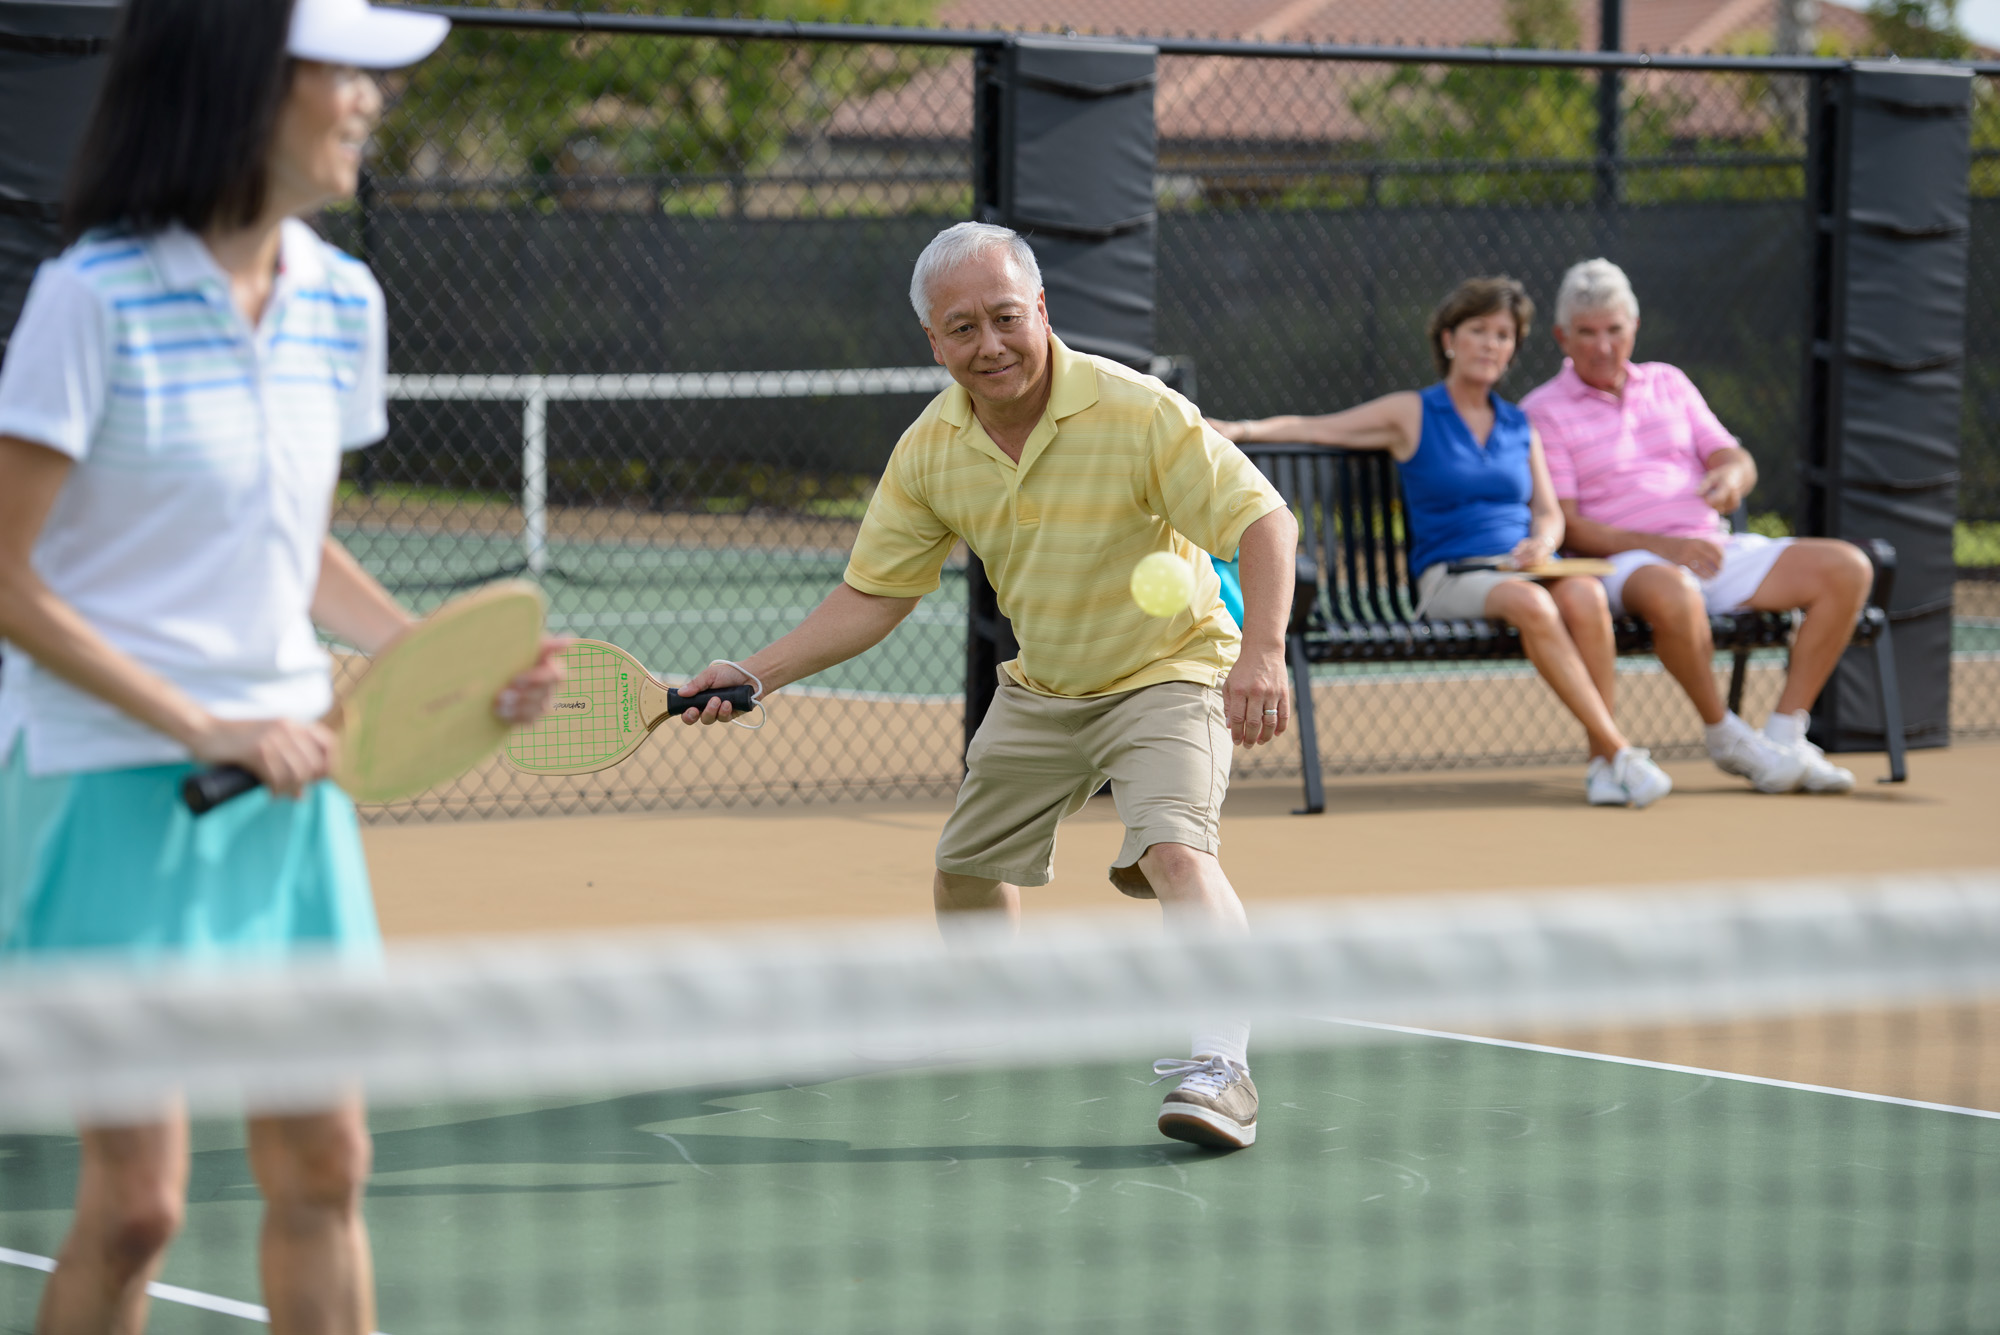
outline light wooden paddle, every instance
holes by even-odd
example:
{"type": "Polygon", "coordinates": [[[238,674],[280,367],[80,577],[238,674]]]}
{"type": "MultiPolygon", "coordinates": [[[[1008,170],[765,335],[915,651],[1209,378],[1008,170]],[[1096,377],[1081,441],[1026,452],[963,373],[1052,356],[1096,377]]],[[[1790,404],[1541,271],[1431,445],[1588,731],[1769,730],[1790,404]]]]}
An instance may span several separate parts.
{"type": "Polygon", "coordinates": [[[1578,558],[1554,559],[1523,569],[1515,569],[1504,564],[1505,557],[1475,558],[1450,562],[1447,567],[1447,574],[1482,572],[1517,573],[1536,579],[1579,577],[1601,577],[1613,574],[1615,567],[1611,561],[1597,558],[1578,558]]]}
{"type": "Polygon", "coordinates": [[[541,721],[517,730],[507,741],[506,758],[514,768],[538,775],[574,775],[602,770],[625,760],[668,718],[678,717],[688,708],[703,709],[711,699],[722,698],[739,714],[753,708],[753,688],[747,685],[685,696],[655,679],[639,661],[619,647],[596,640],[575,640],[565,654],[566,673],[561,692],[541,721]]]}
{"type": "MultiPolygon", "coordinates": [[[[457,777],[499,748],[512,726],[495,714],[494,700],[503,687],[537,662],[547,604],[538,587],[513,579],[486,585],[447,601],[379,654],[323,721],[338,734],[339,747],[331,778],[356,801],[379,802],[405,797],[457,777]]],[[[183,780],[182,798],[197,815],[259,786],[260,779],[243,767],[225,764],[196,771],[183,780]]]]}

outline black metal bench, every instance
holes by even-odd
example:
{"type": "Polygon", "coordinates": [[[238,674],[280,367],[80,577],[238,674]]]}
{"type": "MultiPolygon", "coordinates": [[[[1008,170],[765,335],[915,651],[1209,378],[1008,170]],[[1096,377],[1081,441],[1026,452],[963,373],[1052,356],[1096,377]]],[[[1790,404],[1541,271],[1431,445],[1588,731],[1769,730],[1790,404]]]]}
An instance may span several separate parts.
{"type": "MultiPolygon", "coordinates": [[[[1396,468],[1387,453],[1261,443],[1242,447],[1298,514],[1302,536],[1287,653],[1292,676],[1306,803],[1297,814],[1318,814],[1325,806],[1310,678],[1312,664],[1500,660],[1525,658],[1517,630],[1502,621],[1419,619],[1396,468]]],[[[1894,548],[1874,539],[1863,546],[1875,568],[1875,585],[1856,627],[1854,643],[1873,646],[1885,708],[1891,782],[1905,780],[1904,734],[1886,611],[1896,566],[1894,548]]],[[[1789,614],[1745,612],[1710,617],[1716,648],[1734,651],[1728,706],[1739,710],[1751,651],[1788,645],[1793,624],[1789,614]]],[[[1618,618],[1613,625],[1619,655],[1651,653],[1651,628],[1635,618],[1618,618]]]]}

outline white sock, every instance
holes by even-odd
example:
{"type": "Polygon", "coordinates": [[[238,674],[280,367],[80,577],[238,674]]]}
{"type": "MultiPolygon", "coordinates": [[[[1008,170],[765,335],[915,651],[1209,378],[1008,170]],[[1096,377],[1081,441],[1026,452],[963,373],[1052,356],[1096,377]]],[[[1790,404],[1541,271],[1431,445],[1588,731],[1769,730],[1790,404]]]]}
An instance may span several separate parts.
{"type": "Polygon", "coordinates": [[[1712,752],[1720,748],[1731,738],[1741,732],[1748,731],[1747,725],[1734,711],[1728,711],[1718,723],[1704,727],[1707,746],[1712,752]]]}
{"type": "Polygon", "coordinates": [[[1788,748],[1796,745],[1804,736],[1809,717],[1808,711],[1801,710],[1794,713],[1779,713],[1774,711],[1768,718],[1764,730],[1765,734],[1772,742],[1788,748]]]}
{"type": "Polygon", "coordinates": [[[1228,1022],[1211,1022],[1194,1033],[1191,1042],[1191,1056],[1198,1058],[1218,1055],[1247,1070],[1248,1066],[1247,1049],[1250,1027],[1248,1023],[1228,1022]]]}

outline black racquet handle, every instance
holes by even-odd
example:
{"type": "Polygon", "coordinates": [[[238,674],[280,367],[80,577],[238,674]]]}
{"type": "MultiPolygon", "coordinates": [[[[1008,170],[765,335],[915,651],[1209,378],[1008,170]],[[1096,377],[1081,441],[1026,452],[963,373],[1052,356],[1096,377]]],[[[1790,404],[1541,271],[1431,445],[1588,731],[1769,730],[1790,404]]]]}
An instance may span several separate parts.
{"type": "Polygon", "coordinates": [[[181,792],[184,803],[193,814],[200,815],[259,786],[261,781],[250,771],[239,766],[223,765],[198,770],[188,775],[182,782],[181,792]]]}
{"type": "Polygon", "coordinates": [[[668,711],[677,717],[689,708],[703,710],[710,700],[719,699],[729,704],[738,713],[745,712],[753,708],[753,687],[745,685],[718,690],[697,692],[686,696],[670,689],[668,693],[668,711]]]}

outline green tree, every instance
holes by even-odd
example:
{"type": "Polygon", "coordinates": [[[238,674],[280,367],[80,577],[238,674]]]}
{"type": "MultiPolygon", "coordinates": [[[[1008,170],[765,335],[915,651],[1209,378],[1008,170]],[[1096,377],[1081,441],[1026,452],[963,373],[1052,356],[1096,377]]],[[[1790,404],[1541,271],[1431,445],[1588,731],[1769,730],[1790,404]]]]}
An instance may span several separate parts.
{"type": "Polygon", "coordinates": [[[1509,0],[1504,17],[1509,45],[1520,48],[1549,50],[1578,48],[1581,42],[1581,29],[1574,0],[1509,0]]]}
{"type": "Polygon", "coordinates": [[[1866,15],[1872,43],[1878,50],[1904,57],[1948,60],[1968,58],[1973,52],[1973,45],[1957,24],[1958,0],[1871,0],[1866,15]]]}
{"type": "MultiPolygon", "coordinates": [[[[392,107],[377,135],[379,173],[407,179],[498,180],[635,174],[726,175],[749,173],[772,162],[789,139],[827,121],[843,99],[897,86],[934,56],[846,45],[646,37],[617,34],[504,31],[465,26],[456,31],[443,50],[391,87],[392,107]]],[[[917,23],[931,19],[937,0],[637,0],[631,10],[698,17],[741,16],[883,23],[917,23]]]]}
{"type": "MultiPolygon", "coordinates": [[[[1464,163],[1464,169],[1401,174],[1386,179],[1379,195],[1384,203],[1579,202],[1589,200],[1597,186],[1592,173],[1566,164],[1591,162],[1596,154],[1598,75],[1568,68],[1453,67],[1437,70],[1407,65],[1386,79],[1355,92],[1350,103],[1371,130],[1375,153],[1388,161],[1464,163]]],[[[1577,46],[1578,27],[1574,8],[1563,0],[1508,0],[1505,14],[1509,47],[1547,49],[1577,46]]],[[[1626,96],[1621,130],[1627,154],[1659,152],[1672,140],[1678,101],[1657,93],[1642,92],[1626,96]]]]}

